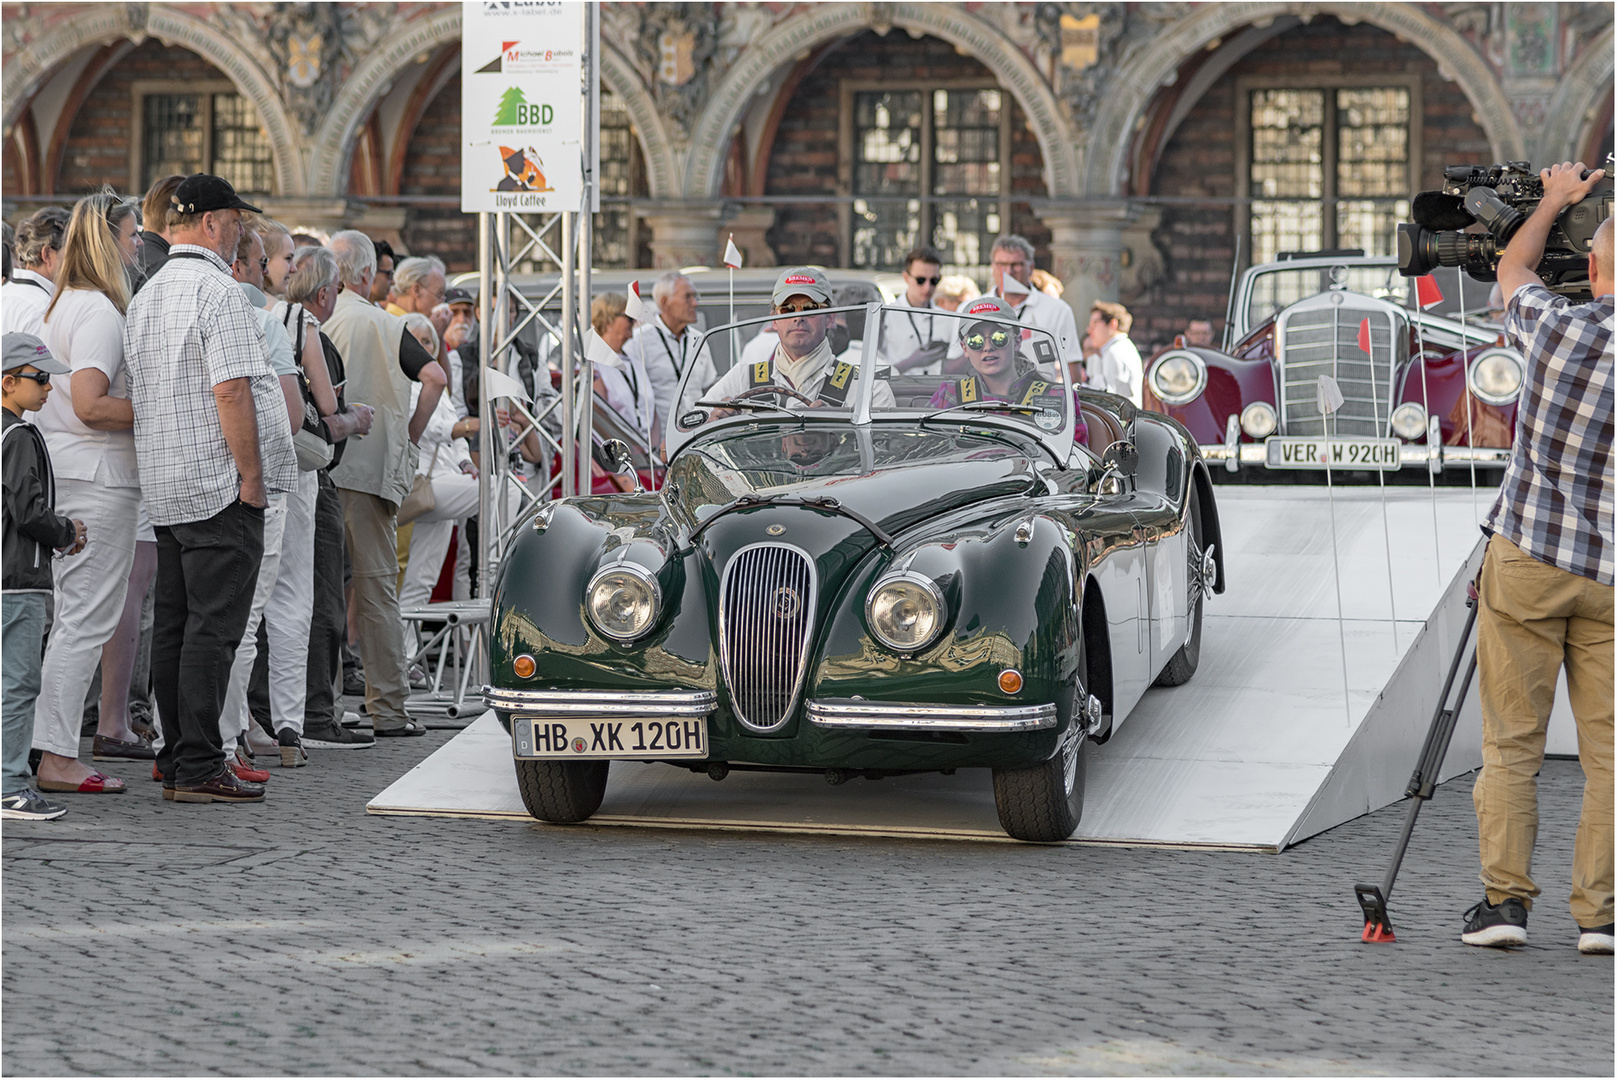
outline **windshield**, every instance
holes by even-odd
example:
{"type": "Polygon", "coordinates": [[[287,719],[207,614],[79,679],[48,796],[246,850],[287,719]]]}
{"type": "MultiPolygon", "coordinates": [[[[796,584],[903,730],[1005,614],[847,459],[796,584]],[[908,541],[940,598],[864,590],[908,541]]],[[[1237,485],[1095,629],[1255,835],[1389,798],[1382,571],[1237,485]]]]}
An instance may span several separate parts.
{"type": "MultiPolygon", "coordinates": [[[[1249,285],[1244,324],[1234,328],[1239,336],[1296,303],[1337,287],[1413,310],[1417,304],[1411,279],[1400,274],[1394,261],[1374,264],[1333,263],[1297,264],[1280,263],[1254,269],[1247,281],[1249,285]]],[[[1497,321],[1498,313],[1487,308],[1493,283],[1479,281],[1453,267],[1439,267],[1430,274],[1439,287],[1440,299],[1426,302],[1423,311],[1457,319],[1464,313],[1466,323],[1497,321]]]]}
{"type": "Polygon", "coordinates": [[[850,424],[901,418],[930,425],[969,425],[1018,431],[1041,441],[1058,461],[1068,460],[1079,413],[1070,375],[1051,332],[1002,317],[979,316],[966,319],[948,312],[873,305],[816,309],[715,327],[708,336],[751,334],[753,342],[768,341],[771,347],[756,347],[708,387],[693,385],[697,370],[687,370],[678,392],[678,406],[666,435],[669,456],[698,434],[722,424],[797,417],[812,408],[816,419],[841,418],[850,424]]]}

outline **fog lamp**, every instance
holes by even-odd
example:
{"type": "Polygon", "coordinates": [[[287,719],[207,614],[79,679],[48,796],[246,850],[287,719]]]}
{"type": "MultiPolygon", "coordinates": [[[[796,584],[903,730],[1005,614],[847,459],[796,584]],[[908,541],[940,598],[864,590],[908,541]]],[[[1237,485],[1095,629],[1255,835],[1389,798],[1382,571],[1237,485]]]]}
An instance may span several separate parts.
{"type": "Polygon", "coordinates": [[[1266,438],[1277,430],[1277,416],[1273,406],[1266,402],[1258,401],[1245,406],[1240,416],[1240,424],[1243,431],[1252,439],[1259,440],[1266,438]]]}
{"type": "Polygon", "coordinates": [[[1407,440],[1415,440],[1425,435],[1427,414],[1423,405],[1417,402],[1406,402],[1395,408],[1391,415],[1391,428],[1395,435],[1407,440]]]}

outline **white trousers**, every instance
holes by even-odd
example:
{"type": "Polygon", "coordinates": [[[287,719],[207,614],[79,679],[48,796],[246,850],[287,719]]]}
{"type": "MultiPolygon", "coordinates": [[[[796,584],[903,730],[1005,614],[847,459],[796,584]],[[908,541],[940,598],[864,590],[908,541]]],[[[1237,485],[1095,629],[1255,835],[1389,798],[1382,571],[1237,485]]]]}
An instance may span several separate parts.
{"type": "Polygon", "coordinates": [[[41,689],[35,704],[33,747],[69,758],[77,758],[86,697],[100,662],[103,647],[115,632],[122,615],[134,558],[141,489],[132,487],[108,487],[97,482],[58,478],[56,482],[56,511],[63,516],[84,521],[87,533],[86,548],[76,555],[53,560],[55,608],[41,671],[41,689]]]}
{"type": "Polygon", "coordinates": [[[472,476],[462,474],[435,478],[432,482],[435,509],[415,520],[411,538],[408,563],[399,592],[398,602],[401,609],[428,603],[444,566],[451,534],[456,525],[478,511],[478,480],[472,476]]]}
{"type": "Polygon", "coordinates": [[[254,592],[247,625],[231,666],[227,695],[219,720],[221,738],[227,756],[234,752],[239,736],[246,731],[249,720],[247,705],[247,689],[257,650],[257,629],[278,576],[282,541],[287,515],[287,498],[282,495],[270,495],[264,521],[264,551],[254,592]]]}
{"type": "Polygon", "coordinates": [[[286,515],[280,551],[280,568],[264,610],[268,644],[268,668],[271,721],[276,733],[288,728],[302,735],[307,691],[308,646],[313,605],[315,509],[318,493],[317,472],[299,471],[297,488],[286,497],[286,515]]]}

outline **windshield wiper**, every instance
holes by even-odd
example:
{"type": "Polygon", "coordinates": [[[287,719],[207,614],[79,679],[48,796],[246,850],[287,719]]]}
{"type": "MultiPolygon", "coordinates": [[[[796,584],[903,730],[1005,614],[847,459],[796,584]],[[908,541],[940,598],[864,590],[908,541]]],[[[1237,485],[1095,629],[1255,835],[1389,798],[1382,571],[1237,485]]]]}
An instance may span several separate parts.
{"type": "Polygon", "coordinates": [[[1019,412],[1031,415],[1045,410],[1006,401],[980,400],[950,406],[929,414],[922,421],[953,411],[994,412],[1019,412]]]}
{"type": "Polygon", "coordinates": [[[880,545],[890,549],[892,545],[892,536],[866,516],[843,505],[837,499],[827,496],[803,498],[799,499],[782,496],[743,495],[731,503],[721,507],[699,524],[689,537],[687,543],[693,547],[706,528],[719,518],[735,511],[768,506],[798,506],[849,517],[873,534],[880,545]]]}
{"type": "Polygon", "coordinates": [[[770,410],[795,415],[792,411],[781,406],[766,402],[751,400],[731,399],[719,402],[709,401],[698,401],[694,404],[698,407],[717,408],[727,408],[741,410],[770,410]]]}

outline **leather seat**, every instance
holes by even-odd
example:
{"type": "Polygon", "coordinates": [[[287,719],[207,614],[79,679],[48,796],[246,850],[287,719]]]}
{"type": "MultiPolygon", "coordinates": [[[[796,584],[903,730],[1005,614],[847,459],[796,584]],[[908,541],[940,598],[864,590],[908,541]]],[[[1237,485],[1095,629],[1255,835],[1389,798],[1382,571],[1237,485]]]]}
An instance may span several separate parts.
{"type": "Polygon", "coordinates": [[[1124,433],[1119,422],[1109,414],[1086,404],[1081,407],[1082,418],[1087,426],[1089,434],[1088,447],[1097,457],[1101,456],[1110,445],[1123,440],[1124,433]]]}

